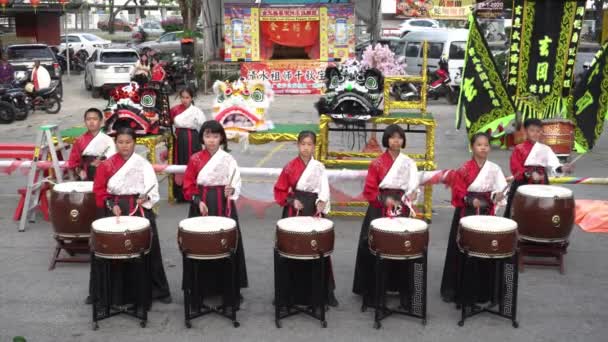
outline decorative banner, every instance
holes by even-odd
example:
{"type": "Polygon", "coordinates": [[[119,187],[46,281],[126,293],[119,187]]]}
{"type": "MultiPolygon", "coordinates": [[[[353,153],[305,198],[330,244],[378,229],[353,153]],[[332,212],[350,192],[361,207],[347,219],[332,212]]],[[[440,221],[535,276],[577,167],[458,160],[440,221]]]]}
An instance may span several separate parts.
{"type": "Polygon", "coordinates": [[[469,19],[470,23],[468,40],[465,55],[464,67],[457,116],[457,128],[460,128],[463,120],[466,122],[466,126],[469,136],[479,132],[489,132],[495,136],[505,128],[515,117],[515,107],[507,93],[504,83],[497,69],[491,53],[475,18],[471,15],[469,19]]]}
{"type": "Polygon", "coordinates": [[[225,51],[224,60],[229,62],[232,61],[253,61],[255,55],[259,60],[259,45],[257,8],[228,6],[225,6],[224,23],[224,41],[225,51]],[[253,40],[257,43],[255,45],[256,53],[252,54],[253,40]],[[257,35],[254,38],[253,34],[257,35]]]}
{"type": "Polygon", "coordinates": [[[269,61],[263,62],[241,63],[241,76],[251,80],[254,79],[266,80],[270,82],[275,94],[321,94],[324,86],[325,70],[329,63],[317,61],[269,61]]]}
{"type": "Polygon", "coordinates": [[[575,140],[575,147],[578,153],[582,153],[591,149],[599,138],[603,130],[604,121],[608,115],[608,43],[605,43],[594,59],[590,68],[586,73],[582,81],[578,84],[574,93],[574,118],[576,123],[575,140]]]}
{"type": "Polygon", "coordinates": [[[327,8],[327,40],[328,48],[327,61],[343,61],[347,59],[355,57],[355,45],[356,41],[355,34],[355,22],[354,7],[350,4],[338,4],[327,8]]]}
{"type": "Polygon", "coordinates": [[[319,7],[307,6],[305,7],[286,7],[282,8],[272,7],[262,7],[260,13],[260,21],[319,21],[319,7]]]}
{"type": "Polygon", "coordinates": [[[554,1],[550,0],[514,0],[514,13],[511,36],[511,44],[508,71],[507,91],[513,96],[518,110],[522,112],[523,118],[530,117],[549,118],[561,113],[567,105],[567,97],[571,90],[574,63],[585,9],[585,0],[554,1]]]}
{"type": "Polygon", "coordinates": [[[467,18],[476,2],[476,0],[442,0],[438,1],[428,0],[396,0],[396,17],[426,17],[449,18],[467,18]]]}

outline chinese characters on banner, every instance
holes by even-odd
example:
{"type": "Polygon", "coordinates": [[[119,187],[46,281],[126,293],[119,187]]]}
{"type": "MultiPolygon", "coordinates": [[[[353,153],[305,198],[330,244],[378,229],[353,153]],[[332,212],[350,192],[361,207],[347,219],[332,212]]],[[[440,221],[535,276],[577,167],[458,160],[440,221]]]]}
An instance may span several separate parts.
{"type": "Polygon", "coordinates": [[[585,1],[581,0],[560,2],[545,0],[515,0],[508,70],[508,93],[514,97],[518,108],[522,110],[524,117],[532,116],[542,118],[552,117],[562,112],[566,98],[570,93],[572,84],[574,63],[582,25],[585,1]]]}
{"type": "Polygon", "coordinates": [[[259,59],[259,35],[258,12],[258,8],[226,6],[224,18],[224,45],[225,49],[224,56],[224,61],[250,61],[259,59]]]}
{"type": "MultiPolygon", "coordinates": [[[[466,18],[471,12],[472,7],[478,2],[482,2],[484,1],[472,0],[445,0],[441,1],[423,0],[396,0],[396,13],[397,17],[426,17],[449,18],[466,18]]],[[[486,12],[489,8],[485,7],[486,12]]]]}
{"type": "Polygon", "coordinates": [[[581,153],[590,150],[603,132],[604,121],[608,113],[608,43],[605,43],[594,59],[590,68],[586,73],[581,82],[577,84],[574,93],[574,116],[576,129],[575,136],[575,145],[577,152],[581,153]]]}
{"type": "Polygon", "coordinates": [[[255,79],[268,81],[272,86],[275,94],[321,94],[324,86],[324,74],[328,63],[324,62],[308,61],[269,61],[265,62],[259,62],[243,63],[241,66],[241,76],[250,80],[255,79]]]}
{"type": "Polygon", "coordinates": [[[469,136],[478,132],[489,132],[493,134],[504,129],[509,122],[515,117],[515,106],[508,95],[503,81],[499,74],[489,49],[483,37],[477,22],[471,14],[470,24],[460,96],[457,118],[457,128],[460,128],[464,120],[469,136]]]}

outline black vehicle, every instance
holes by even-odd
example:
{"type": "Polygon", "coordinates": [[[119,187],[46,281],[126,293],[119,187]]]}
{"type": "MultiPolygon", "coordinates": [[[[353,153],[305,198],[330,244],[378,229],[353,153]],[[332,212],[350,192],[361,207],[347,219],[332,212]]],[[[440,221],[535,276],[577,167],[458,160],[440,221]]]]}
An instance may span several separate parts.
{"type": "Polygon", "coordinates": [[[23,88],[19,86],[17,82],[13,82],[12,84],[6,84],[0,85],[0,101],[12,104],[14,108],[16,120],[24,120],[26,119],[30,109],[30,100],[23,88]]]}
{"type": "Polygon", "coordinates": [[[8,103],[9,102],[0,101],[0,124],[9,124],[13,122],[16,118],[15,110],[12,104],[8,103]]]}
{"type": "Polygon", "coordinates": [[[188,87],[196,93],[198,89],[198,81],[192,58],[188,56],[188,57],[177,56],[172,53],[171,59],[165,66],[166,75],[166,80],[172,91],[177,91],[178,89],[188,87]]]}
{"type": "Polygon", "coordinates": [[[59,99],[63,98],[62,78],[62,69],[56,56],[53,52],[50,47],[45,44],[18,44],[8,46],[5,52],[9,62],[13,67],[15,80],[24,83],[28,81],[32,70],[34,66],[35,61],[40,61],[41,66],[45,67],[49,73],[51,80],[57,82],[56,93],[59,99]]]}
{"type": "MultiPolygon", "coordinates": [[[[79,50],[75,54],[74,49],[70,48],[69,51],[70,58],[69,63],[69,70],[79,73],[84,71],[88,54],[84,49],[79,50]]],[[[64,72],[68,69],[68,65],[66,57],[66,50],[60,53],[56,47],[51,47],[59,64],[61,68],[62,72],[64,72]]]]}

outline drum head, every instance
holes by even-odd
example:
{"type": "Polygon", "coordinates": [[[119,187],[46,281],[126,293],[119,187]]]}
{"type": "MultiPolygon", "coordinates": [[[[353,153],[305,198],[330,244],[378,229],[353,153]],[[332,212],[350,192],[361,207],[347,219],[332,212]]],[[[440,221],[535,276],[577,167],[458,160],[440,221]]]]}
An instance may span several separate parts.
{"type": "Polygon", "coordinates": [[[287,231],[304,233],[313,231],[322,232],[330,230],[333,228],[333,223],[331,220],[324,218],[320,218],[308,216],[299,216],[295,217],[291,217],[282,219],[277,222],[277,228],[287,231]]]}
{"type": "Polygon", "coordinates": [[[481,215],[473,215],[471,216],[467,216],[460,219],[460,225],[466,229],[484,232],[488,232],[495,233],[515,231],[517,228],[517,223],[513,220],[502,217],[495,216],[481,215]]]}
{"type": "Polygon", "coordinates": [[[401,217],[397,217],[391,218],[385,217],[376,219],[371,222],[371,226],[375,229],[391,232],[417,232],[427,230],[428,225],[425,221],[417,219],[401,217]]]}
{"type": "Polygon", "coordinates": [[[216,232],[222,230],[228,230],[236,228],[236,223],[233,219],[225,217],[213,216],[205,216],[201,217],[195,217],[181,220],[178,227],[186,231],[197,232],[203,233],[206,232],[216,232]]]}
{"type": "Polygon", "coordinates": [[[95,220],[92,224],[92,228],[97,231],[102,232],[106,232],[110,233],[117,232],[134,231],[138,231],[146,229],[150,227],[150,223],[148,219],[140,217],[132,216],[123,216],[117,217],[113,216],[95,220]]]}
{"type": "Polygon", "coordinates": [[[540,185],[533,184],[529,185],[523,185],[517,188],[517,192],[523,195],[531,197],[544,198],[572,198],[573,193],[570,189],[563,187],[559,186],[547,185],[540,185]]]}
{"type": "Polygon", "coordinates": [[[70,192],[77,192],[81,193],[88,192],[93,192],[93,181],[80,181],[78,182],[66,182],[57,184],[53,186],[53,191],[69,193],[70,192]]]}

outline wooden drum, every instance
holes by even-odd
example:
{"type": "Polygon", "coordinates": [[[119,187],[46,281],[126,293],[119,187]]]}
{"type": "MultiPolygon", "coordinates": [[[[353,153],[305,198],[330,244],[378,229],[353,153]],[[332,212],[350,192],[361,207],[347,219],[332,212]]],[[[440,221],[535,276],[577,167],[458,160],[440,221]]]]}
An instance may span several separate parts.
{"type": "Polygon", "coordinates": [[[477,215],[472,215],[461,218],[457,240],[458,246],[461,251],[468,251],[468,255],[484,258],[504,258],[512,256],[515,252],[517,240],[517,223],[510,219],[495,216],[477,215]]]}
{"type": "Polygon", "coordinates": [[[281,219],[277,222],[276,233],[276,246],[280,255],[288,258],[297,259],[315,259],[320,257],[320,255],[329,256],[333,252],[334,244],[334,227],[333,222],[327,219],[307,216],[299,216],[281,219]]]}
{"type": "Polygon", "coordinates": [[[369,230],[369,248],[372,254],[380,253],[383,258],[400,260],[417,258],[422,257],[429,241],[429,235],[427,223],[423,220],[401,217],[395,217],[391,218],[379,218],[372,221],[369,230]]]}
{"type": "Polygon", "coordinates": [[[65,239],[88,239],[90,236],[92,223],[96,218],[96,210],[95,197],[93,191],[93,182],[67,182],[56,184],[49,193],[49,212],[56,238],[65,239]]]}
{"type": "Polygon", "coordinates": [[[573,192],[569,189],[564,187],[548,185],[523,185],[518,188],[513,200],[512,219],[516,221],[518,225],[519,235],[520,239],[544,243],[566,242],[573,228],[575,215],[575,202],[573,196],[573,192]]]}
{"type": "Polygon", "coordinates": [[[574,139],[574,133],[575,129],[574,125],[571,121],[562,119],[549,119],[542,121],[542,131],[540,139],[541,142],[549,146],[553,150],[556,155],[569,155],[573,149],[574,139]]]}
{"type": "Polygon", "coordinates": [[[143,253],[145,254],[149,252],[151,244],[151,232],[149,219],[133,216],[120,216],[118,217],[108,217],[96,220],[92,224],[92,248],[95,255],[102,258],[117,259],[126,259],[139,257],[143,253]]]}
{"type": "Polygon", "coordinates": [[[203,217],[195,217],[182,220],[179,224],[178,231],[178,244],[181,250],[188,258],[197,259],[217,259],[229,257],[232,250],[236,250],[237,246],[238,232],[236,226],[236,222],[231,218],[215,216],[205,216],[203,217]]]}

